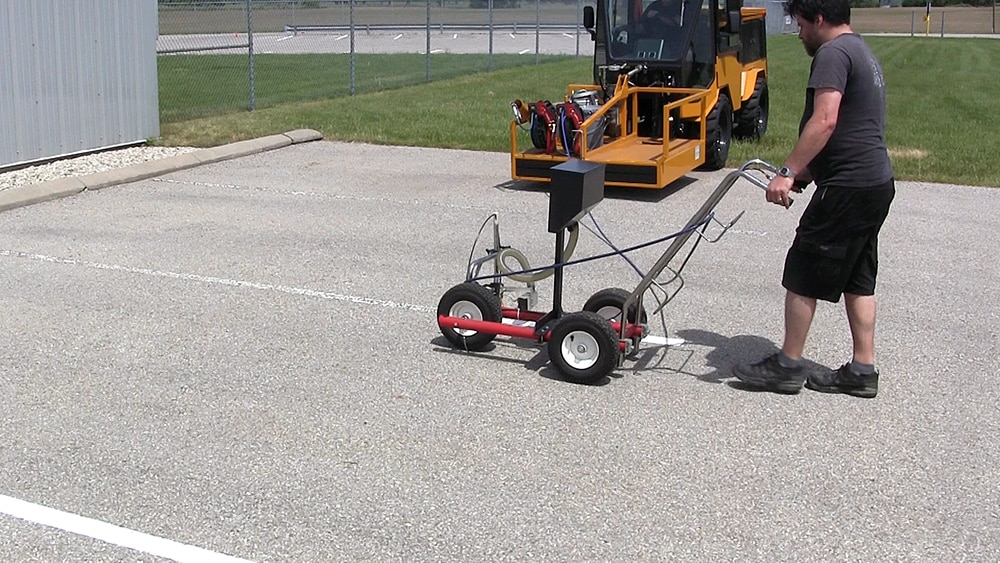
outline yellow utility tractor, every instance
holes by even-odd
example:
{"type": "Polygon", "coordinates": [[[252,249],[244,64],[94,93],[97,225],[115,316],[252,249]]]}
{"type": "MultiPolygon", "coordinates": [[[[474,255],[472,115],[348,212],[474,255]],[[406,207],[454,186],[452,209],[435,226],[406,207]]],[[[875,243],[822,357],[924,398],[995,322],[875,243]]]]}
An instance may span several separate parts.
{"type": "Polygon", "coordinates": [[[731,138],[758,139],[767,129],[768,109],[765,8],[742,8],[742,0],[597,0],[596,11],[589,5],[584,8],[584,24],[595,42],[593,84],[571,84],[563,101],[511,102],[514,118],[510,125],[512,178],[522,180],[550,182],[552,167],[573,158],[605,164],[605,185],[660,189],[695,169],[717,170],[726,166],[731,138]]]}

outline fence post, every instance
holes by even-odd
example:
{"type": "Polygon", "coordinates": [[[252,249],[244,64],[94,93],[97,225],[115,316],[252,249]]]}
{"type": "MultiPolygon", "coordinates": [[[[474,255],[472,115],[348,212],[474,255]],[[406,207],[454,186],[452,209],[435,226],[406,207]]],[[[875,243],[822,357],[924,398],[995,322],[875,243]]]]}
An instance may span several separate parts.
{"type": "Polygon", "coordinates": [[[540,60],[540,49],[539,45],[540,29],[539,31],[540,23],[540,0],[536,0],[536,8],[535,12],[536,17],[535,38],[535,65],[539,64],[540,60]]]}
{"type": "Polygon", "coordinates": [[[349,17],[350,39],[349,72],[349,93],[352,97],[356,93],[355,82],[355,32],[354,9],[354,0],[349,0],[349,17]]]}
{"type": "Polygon", "coordinates": [[[494,32],[493,25],[493,9],[494,5],[493,0],[488,0],[489,35],[488,63],[487,70],[490,71],[493,69],[493,36],[494,32]]]}
{"type": "Polygon", "coordinates": [[[248,44],[248,61],[249,95],[249,101],[250,111],[255,111],[255,86],[254,63],[253,36],[253,26],[251,0],[246,0],[248,44]]]}
{"type": "Polygon", "coordinates": [[[426,75],[425,80],[430,83],[431,79],[431,0],[426,0],[426,51],[425,55],[426,59],[426,75]]]}
{"type": "Polygon", "coordinates": [[[582,0],[577,0],[575,28],[574,32],[576,37],[576,48],[575,56],[578,57],[580,56],[580,36],[579,31],[581,24],[582,0]]]}
{"type": "Polygon", "coordinates": [[[911,34],[910,32],[911,37],[913,37],[915,32],[915,11],[911,11],[911,34]]]}
{"type": "Polygon", "coordinates": [[[946,12],[942,11],[941,14],[941,29],[940,36],[943,38],[945,35],[945,22],[946,12]]]}

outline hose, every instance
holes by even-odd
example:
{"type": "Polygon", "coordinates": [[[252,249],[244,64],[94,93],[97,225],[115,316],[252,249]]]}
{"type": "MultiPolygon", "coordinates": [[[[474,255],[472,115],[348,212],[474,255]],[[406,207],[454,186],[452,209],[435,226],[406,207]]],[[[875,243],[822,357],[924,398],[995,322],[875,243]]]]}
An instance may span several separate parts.
{"type": "MultiPolygon", "coordinates": [[[[554,274],[555,268],[550,268],[532,273],[523,273],[531,269],[528,259],[521,251],[513,248],[504,248],[498,254],[498,268],[503,275],[517,282],[529,284],[543,280],[554,274]],[[518,269],[513,269],[505,262],[509,258],[517,262],[518,269]]],[[[575,223],[566,228],[569,232],[569,239],[564,250],[564,261],[568,261],[573,256],[579,237],[579,224],[575,223]]]]}

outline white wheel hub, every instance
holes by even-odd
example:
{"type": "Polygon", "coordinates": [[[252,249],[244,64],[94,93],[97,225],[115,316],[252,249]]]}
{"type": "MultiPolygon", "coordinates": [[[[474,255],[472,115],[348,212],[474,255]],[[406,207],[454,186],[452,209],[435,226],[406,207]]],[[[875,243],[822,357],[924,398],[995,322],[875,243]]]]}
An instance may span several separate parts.
{"type": "MultiPolygon", "coordinates": [[[[484,317],[480,308],[470,301],[463,300],[455,302],[449,310],[449,316],[458,318],[476,320],[482,321],[484,317]]],[[[477,331],[466,329],[461,329],[457,328],[453,330],[461,336],[468,337],[475,335],[477,331]]]]}
{"type": "Polygon", "coordinates": [[[588,369],[597,363],[600,351],[599,345],[597,341],[590,333],[583,331],[574,331],[567,334],[562,341],[560,348],[562,356],[568,365],[575,369],[584,370],[588,369]]]}
{"type": "Polygon", "coordinates": [[[620,321],[621,317],[621,308],[613,306],[604,306],[597,310],[596,313],[601,316],[601,317],[611,321],[620,321]]]}

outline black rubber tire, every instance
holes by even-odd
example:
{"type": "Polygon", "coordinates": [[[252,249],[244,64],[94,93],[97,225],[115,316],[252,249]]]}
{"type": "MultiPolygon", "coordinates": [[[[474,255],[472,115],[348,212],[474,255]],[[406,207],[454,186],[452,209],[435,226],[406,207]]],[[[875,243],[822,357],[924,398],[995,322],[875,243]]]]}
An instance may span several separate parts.
{"type": "Polygon", "coordinates": [[[530,122],[530,135],[533,146],[537,149],[546,150],[546,127],[541,118],[536,115],[532,115],[530,122]]]}
{"type": "Polygon", "coordinates": [[[733,115],[731,102],[727,94],[720,93],[718,101],[709,114],[706,124],[706,145],[705,164],[699,169],[706,170],[718,170],[724,168],[727,160],[733,131],[733,115]]]}
{"type": "MultiPolygon", "coordinates": [[[[620,321],[621,310],[631,292],[621,288],[607,288],[599,291],[590,297],[586,302],[583,308],[584,311],[594,312],[611,321],[620,321]],[[613,315],[609,315],[607,309],[618,309],[613,315]]],[[[633,324],[639,323],[643,324],[647,322],[647,315],[644,307],[638,316],[636,304],[634,302],[627,313],[627,322],[633,324]]]]}
{"type": "Polygon", "coordinates": [[[734,136],[740,139],[754,141],[759,141],[767,130],[769,111],[769,95],[767,83],[763,76],[758,76],[753,93],[744,106],[735,115],[734,136]]]}
{"type": "Polygon", "coordinates": [[[547,347],[551,363],[570,381],[577,383],[594,383],[609,375],[616,368],[620,352],[618,338],[608,320],[593,312],[583,311],[565,315],[557,321],[551,332],[547,347]]]}
{"type": "MultiPolygon", "coordinates": [[[[479,284],[471,282],[466,282],[453,287],[444,294],[439,302],[437,311],[439,316],[461,317],[494,322],[502,322],[502,316],[500,299],[492,290],[479,284]]],[[[477,351],[482,349],[490,343],[495,338],[497,334],[473,331],[468,331],[445,327],[440,327],[443,335],[451,344],[457,348],[469,351],[477,351]]]]}

